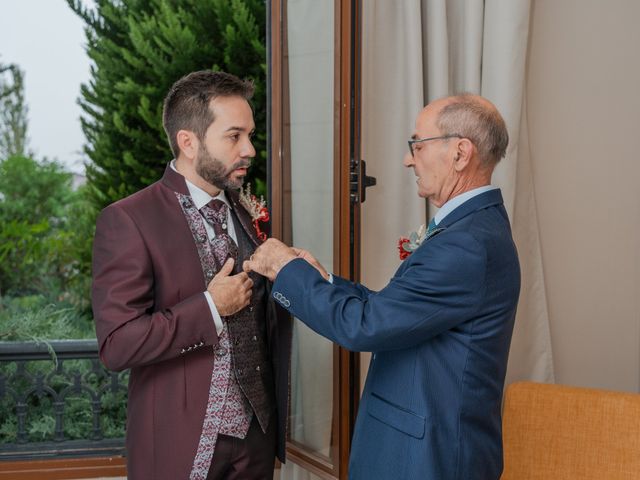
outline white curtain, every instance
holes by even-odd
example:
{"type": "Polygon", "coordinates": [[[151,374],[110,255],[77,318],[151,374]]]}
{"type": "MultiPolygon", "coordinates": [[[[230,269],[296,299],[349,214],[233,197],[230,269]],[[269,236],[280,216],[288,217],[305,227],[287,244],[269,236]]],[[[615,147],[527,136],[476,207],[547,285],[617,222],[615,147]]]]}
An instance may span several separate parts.
{"type": "Polygon", "coordinates": [[[491,100],[503,114],[509,130],[510,142],[507,154],[494,173],[493,184],[501,187],[512,225],[522,267],[522,289],[510,355],[507,383],[522,379],[550,382],[554,381],[550,336],[534,195],[527,138],[526,109],[523,97],[530,7],[530,0],[365,0],[363,5],[363,92],[362,149],[370,174],[379,177],[379,186],[369,190],[363,209],[363,282],[375,289],[383,286],[400,263],[395,248],[397,238],[424,222],[424,205],[417,199],[414,175],[401,167],[407,139],[413,129],[415,117],[423,105],[434,99],[461,91],[479,93],[491,100]]]}

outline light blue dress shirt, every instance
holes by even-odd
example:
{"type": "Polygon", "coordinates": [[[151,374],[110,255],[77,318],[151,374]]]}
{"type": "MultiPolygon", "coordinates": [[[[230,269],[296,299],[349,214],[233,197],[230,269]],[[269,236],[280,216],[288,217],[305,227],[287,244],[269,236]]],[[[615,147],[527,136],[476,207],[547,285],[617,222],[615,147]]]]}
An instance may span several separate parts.
{"type": "Polygon", "coordinates": [[[476,196],[491,190],[497,189],[498,187],[490,185],[479,187],[468,191],[457,196],[448,201],[439,209],[434,218],[436,226],[450,213],[459,206],[476,196]]]}

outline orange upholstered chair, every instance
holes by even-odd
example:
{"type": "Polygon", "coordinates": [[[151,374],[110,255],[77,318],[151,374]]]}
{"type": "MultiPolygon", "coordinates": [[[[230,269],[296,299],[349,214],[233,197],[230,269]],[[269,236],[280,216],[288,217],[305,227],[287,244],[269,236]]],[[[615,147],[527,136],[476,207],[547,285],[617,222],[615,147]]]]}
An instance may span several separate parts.
{"type": "Polygon", "coordinates": [[[640,395],[627,393],[527,382],[511,384],[506,390],[503,417],[504,469],[502,480],[613,480],[640,479],[640,395]]]}

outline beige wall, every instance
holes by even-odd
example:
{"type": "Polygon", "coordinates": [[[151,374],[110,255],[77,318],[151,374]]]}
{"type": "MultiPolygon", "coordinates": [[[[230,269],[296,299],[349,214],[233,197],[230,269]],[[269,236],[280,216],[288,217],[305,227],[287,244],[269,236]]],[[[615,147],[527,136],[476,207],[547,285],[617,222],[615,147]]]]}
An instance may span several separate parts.
{"type": "Polygon", "coordinates": [[[634,0],[534,0],[533,5],[526,89],[533,175],[537,203],[556,377],[558,383],[640,392],[640,156],[637,145],[640,138],[640,30],[637,23],[640,16],[640,1],[634,0]]]}

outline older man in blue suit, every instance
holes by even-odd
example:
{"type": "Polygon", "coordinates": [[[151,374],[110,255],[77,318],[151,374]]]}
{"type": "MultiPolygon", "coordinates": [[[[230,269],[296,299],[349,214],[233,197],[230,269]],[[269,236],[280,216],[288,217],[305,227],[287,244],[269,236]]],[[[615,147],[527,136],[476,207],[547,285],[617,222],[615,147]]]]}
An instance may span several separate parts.
{"type": "Polygon", "coordinates": [[[505,154],[508,136],[504,121],[494,105],[482,97],[465,94],[433,101],[419,114],[404,165],[413,169],[417,177],[418,194],[440,208],[423,238],[413,243],[412,251],[385,288],[378,292],[329,274],[308,252],[291,248],[273,239],[264,243],[244,266],[275,280],[272,293],[276,301],[318,333],[351,350],[374,352],[363,393],[352,444],[349,475],[351,479],[498,480],[503,468],[500,409],[507,361],[520,287],[520,268],[500,190],[490,185],[493,168],[505,154]]]}

